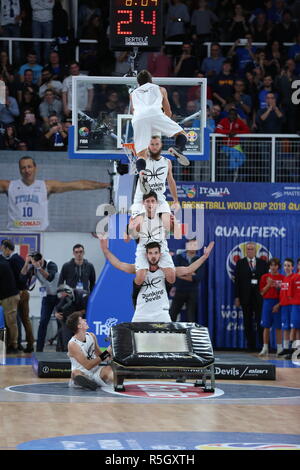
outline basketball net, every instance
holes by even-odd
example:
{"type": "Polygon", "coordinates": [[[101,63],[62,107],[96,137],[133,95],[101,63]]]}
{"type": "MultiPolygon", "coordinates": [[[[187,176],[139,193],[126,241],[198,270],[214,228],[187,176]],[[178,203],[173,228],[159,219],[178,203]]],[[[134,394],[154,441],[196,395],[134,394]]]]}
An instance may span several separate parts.
{"type": "Polygon", "coordinates": [[[129,166],[130,164],[129,170],[129,174],[133,175],[137,175],[138,173],[137,169],[136,168],[136,162],[137,158],[135,149],[134,144],[133,142],[129,143],[123,143],[122,145],[125,153],[129,161],[129,166]]]}

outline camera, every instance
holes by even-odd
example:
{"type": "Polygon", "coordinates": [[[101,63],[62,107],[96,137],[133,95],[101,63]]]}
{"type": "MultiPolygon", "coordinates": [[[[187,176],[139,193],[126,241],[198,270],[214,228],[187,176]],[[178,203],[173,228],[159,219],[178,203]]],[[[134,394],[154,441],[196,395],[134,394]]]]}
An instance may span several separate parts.
{"type": "Polygon", "coordinates": [[[42,258],[43,257],[41,253],[37,252],[33,252],[28,255],[36,262],[40,261],[42,258]]]}
{"type": "Polygon", "coordinates": [[[240,39],[239,40],[239,45],[244,46],[246,46],[248,43],[248,39],[244,38],[240,39]]]}

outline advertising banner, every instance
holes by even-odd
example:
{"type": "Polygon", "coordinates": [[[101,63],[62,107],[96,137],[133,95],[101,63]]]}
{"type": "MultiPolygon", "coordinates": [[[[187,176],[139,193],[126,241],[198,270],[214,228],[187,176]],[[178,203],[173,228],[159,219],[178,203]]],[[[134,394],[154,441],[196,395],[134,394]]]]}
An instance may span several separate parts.
{"type": "MultiPolygon", "coordinates": [[[[221,348],[245,348],[243,317],[242,310],[234,306],[234,272],[237,261],[245,256],[246,243],[250,241],[256,243],[256,256],[267,260],[271,257],[277,257],[283,262],[286,257],[292,257],[295,262],[300,256],[300,185],[253,183],[191,183],[177,182],[177,189],[182,208],[192,208],[195,219],[197,208],[204,208],[204,230],[205,246],[213,239],[216,245],[206,265],[206,275],[199,289],[199,303],[198,322],[208,327],[214,347],[221,348]]],[[[172,251],[184,247],[183,242],[170,240],[169,246],[172,251]]]]}

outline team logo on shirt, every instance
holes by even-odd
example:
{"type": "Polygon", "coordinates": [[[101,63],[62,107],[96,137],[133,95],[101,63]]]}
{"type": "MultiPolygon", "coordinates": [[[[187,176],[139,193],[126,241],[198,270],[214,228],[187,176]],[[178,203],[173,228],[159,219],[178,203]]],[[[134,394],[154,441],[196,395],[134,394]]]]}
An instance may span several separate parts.
{"type": "Polygon", "coordinates": [[[145,288],[146,292],[148,288],[151,289],[157,289],[159,284],[160,284],[161,280],[161,278],[160,277],[156,277],[150,280],[145,280],[143,284],[141,286],[145,288]]]}
{"type": "Polygon", "coordinates": [[[145,247],[148,243],[153,242],[161,242],[163,237],[163,233],[162,232],[163,228],[162,226],[158,226],[151,230],[151,226],[146,232],[141,231],[140,234],[140,239],[143,239],[143,244],[145,247]]]}
{"type": "MultiPolygon", "coordinates": [[[[236,265],[238,261],[246,256],[246,246],[249,242],[248,240],[247,242],[241,243],[233,248],[230,252],[227,257],[226,264],[227,273],[230,279],[234,282],[234,273],[236,265]]],[[[254,243],[256,248],[256,257],[264,260],[268,261],[272,256],[271,252],[263,245],[259,243],[250,241],[254,243]]]]}
{"type": "Polygon", "coordinates": [[[149,169],[145,169],[145,172],[147,177],[147,181],[150,183],[152,179],[155,180],[159,180],[161,181],[165,179],[165,168],[163,165],[162,167],[158,167],[155,171],[154,169],[153,172],[149,169]]]}

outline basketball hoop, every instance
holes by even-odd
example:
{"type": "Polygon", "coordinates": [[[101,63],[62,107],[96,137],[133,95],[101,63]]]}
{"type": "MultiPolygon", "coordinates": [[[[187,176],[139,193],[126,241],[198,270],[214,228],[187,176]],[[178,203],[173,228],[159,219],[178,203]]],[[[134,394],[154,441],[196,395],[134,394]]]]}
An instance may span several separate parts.
{"type": "Polygon", "coordinates": [[[122,146],[127,157],[129,161],[130,165],[130,169],[129,173],[133,175],[137,175],[138,173],[136,167],[136,162],[137,158],[135,149],[134,144],[133,142],[129,143],[123,143],[122,146]]]}

